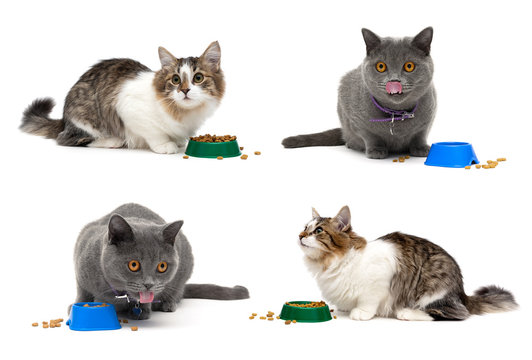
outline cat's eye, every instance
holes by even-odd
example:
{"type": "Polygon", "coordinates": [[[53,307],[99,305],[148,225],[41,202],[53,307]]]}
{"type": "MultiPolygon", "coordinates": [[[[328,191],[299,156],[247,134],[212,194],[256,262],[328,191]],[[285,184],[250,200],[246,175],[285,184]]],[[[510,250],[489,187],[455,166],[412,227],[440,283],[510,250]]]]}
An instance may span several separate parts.
{"type": "Polygon", "coordinates": [[[178,75],[174,75],[171,80],[174,85],[179,85],[181,81],[180,77],[178,75]]]}
{"type": "Polygon", "coordinates": [[[376,69],[377,71],[382,73],[382,72],[386,71],[387,67],[385,63],[383,62],[378,62],[376,65],[376,69]]]}
{"type": "Polygon", "coordinates": [[[415,64],[412,62],[406,62],[403,67],[406,72],[412,72],[415,68],[415,64]]]}
{"type": "Polygon", "coordinates": [[[164,261],[163,261],[159,263],[157,267],[157,271],[160,273],[164,273],[167,269],[168,266],[166,262],[164,261]]]}
{"type": "Polygon", "coordinates": [[[136,260],[131,260],[130,262],[129,260],[128,266],[129,270],[133,272],[136,272],[140,270],[140,263],[136,260]]]}
{"type": "Polygon", "coordinates": [[[200,84],[199,83],[203,82],[204,78],[203,74],[199,73],[196,73],[193,78],[194,83],[200,84]]]}
{"type": "Polygon", "coordinates": [[[315,229],[315,233],[318,234],[324,231],[323,230],[321,227],[319,227],[315,229]]]}

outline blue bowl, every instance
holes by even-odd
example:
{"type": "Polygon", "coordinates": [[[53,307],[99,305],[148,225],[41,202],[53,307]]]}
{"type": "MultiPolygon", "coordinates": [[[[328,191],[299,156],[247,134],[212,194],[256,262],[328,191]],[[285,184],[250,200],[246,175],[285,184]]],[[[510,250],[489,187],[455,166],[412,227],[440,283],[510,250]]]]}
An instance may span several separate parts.
{"type": "Polygon", "coordinates": [[[471,144],[464,142],[441,142],[432,144],[427,158],[424,164],[430,166],[434,166],[458,168],[464,168],[465,166],[469,166],[473,164],[478,164],[479,162],[471,144]]]}
{"type": "Polygon", "coordinates": [[[71,330],[82,331],[111,330],[121,329],[121,326],[118,320],[115,308],[112,304],[105,304],[108,306],[97,306],[104,304],[100,302],[82,302],[73,304],[71,309],[70,316],[66,324],[69,326],[71,330]],[[87,304],[90,306],[83,306],[87,304]]]}

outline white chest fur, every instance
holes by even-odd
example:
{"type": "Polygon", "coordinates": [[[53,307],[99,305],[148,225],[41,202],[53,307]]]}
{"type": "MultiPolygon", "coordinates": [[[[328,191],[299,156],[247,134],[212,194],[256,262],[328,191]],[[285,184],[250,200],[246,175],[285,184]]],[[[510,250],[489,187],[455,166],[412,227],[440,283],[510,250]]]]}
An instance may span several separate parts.
{"type": "Polygon", "coordinates": [[[319,264],[306,259],[307,266],[315,275],[319,286],[325,299],[335,305],[341,310],[349,311],[357,307],[360,301],[369,297],[379,297],[374,300],[379,302],[379,315],[388,316],[391,309],[391,300],[389,294],[389,289],[392,277],[397,271],[396,251],[393,245],[379,240],[368,243],[364,249],[360,251],[351,250],[339,259],[335,259],[329,267],[324,271],[319,264]]]}

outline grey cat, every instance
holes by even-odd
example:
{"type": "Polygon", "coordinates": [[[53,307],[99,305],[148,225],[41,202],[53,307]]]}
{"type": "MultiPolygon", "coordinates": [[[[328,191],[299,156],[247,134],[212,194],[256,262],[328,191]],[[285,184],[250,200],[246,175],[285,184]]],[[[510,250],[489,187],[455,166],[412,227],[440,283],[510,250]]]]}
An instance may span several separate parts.
{"type": "Polygon", "coordinates": [[[82,229],[75,246],[74,259],[77,284],[77,295],[76,302],[103,302],[113,304],[118,312],[124,312],[134,319],[147,319],[152,311],[174,312],[178,303],[182,298],[197,298],[227,300],[232,300],[249,298],[248,290],[240,285],[232,288],[208,284],[186,284],[192,273],[193,267],[193,257],[190,244],[181,230],[184,221],[167,223],[156,213],[138,204],[125,204],[107,215],[89,224],[82,229]]]}
{"type": "Polygon", "coordinates": [[[429,26],[413,38],[381,38],[369,30],[361,29],[366,46],[367,55],[360,66],[346,74],[342,79],[339,89],[337,110],[342,127],[319,133],[289,137],[283,140],[282,144],[287,148],[314,146],[327,146],[346,145],[353,150],[365,151],[367,158],[379,159],[386,158],[389,153],[407,153],[413,156],[426,157],[430,148],[426,140],[436,113],[436,93],[432,82],[433,72],[433,64],[430,54],[430,48],[434,30],[429,26]]]}

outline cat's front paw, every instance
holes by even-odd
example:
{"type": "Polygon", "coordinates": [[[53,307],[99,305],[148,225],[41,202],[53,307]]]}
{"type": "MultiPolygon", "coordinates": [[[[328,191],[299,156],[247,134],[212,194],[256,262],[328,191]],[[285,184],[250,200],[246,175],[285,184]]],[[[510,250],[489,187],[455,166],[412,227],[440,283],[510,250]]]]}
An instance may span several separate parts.
{"type": "Polygon", "coordinates": [[[372,319],[375,315],[375,313],[371,312],[369,312],[360,308],[356,308],[350,311],[350,317],[352,320],[365,321],[372,319]]]}
{"type": "Polygon", "coordinates": [[[426,144],[422,144],[424,145],[412,146],[410,147],[409,151],[410,155],[417,157],[427,157],[430,149],[430,146],[426,144]]]}
{"type": "Polygon", "coordinates": [[[387,148],[383,147],[374,147],[370,148],[366,148],[366,156],[371,159],[383,159],[388,157],[388,152],[387,148]]]}
{"type": "Polygon", "coordinates": [[[169,142],[154,146],[152,148],[153,151],[160,154],[174,154],[178,152],[178,148],[177,144],[171,141],[169,141],[169,142]]]}
{"type": "Polygon", "coordinates": [[[165,301],[161,303],[161,306],[160,311],[167,312],[175,312],[177,308],[177,303],[174,301],[165,301]]]}

